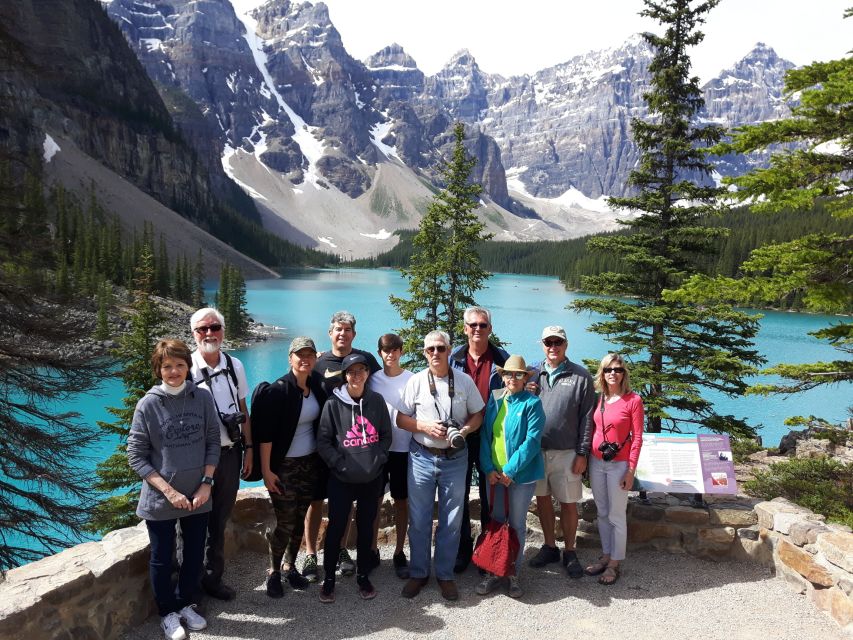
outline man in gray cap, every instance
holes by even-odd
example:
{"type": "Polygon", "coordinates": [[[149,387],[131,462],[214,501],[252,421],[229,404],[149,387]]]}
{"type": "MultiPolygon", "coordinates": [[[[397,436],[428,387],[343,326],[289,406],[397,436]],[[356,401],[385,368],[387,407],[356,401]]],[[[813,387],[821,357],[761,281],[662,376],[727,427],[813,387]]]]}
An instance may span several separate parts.
{"type": "Polygon", "coordinates": [[[530,567],[539,568],[561,559],[555,536],[555,517],[552,495],[560,502],[565,549],[562,555],[562,562],[571,578],[580,578],[584,573],[575,553],[575,540],[578,522],[577,502],[582,498],[581,477],[586,468],[593,430],[592,416],[595,404],[595,395],[593,379],[584,367],[568,360],[566,353],[568,343],[565,331],[562,327],[554,325],[543,328],[541,339],[545,358],[528,384],[529,389],[539,395],[545,412],[546,420],[541,443],[545,464],[545,478],[537,482],[536,493],[537,509],[544,537],[544,543],[540,550],[529,562],[530,567]]]}

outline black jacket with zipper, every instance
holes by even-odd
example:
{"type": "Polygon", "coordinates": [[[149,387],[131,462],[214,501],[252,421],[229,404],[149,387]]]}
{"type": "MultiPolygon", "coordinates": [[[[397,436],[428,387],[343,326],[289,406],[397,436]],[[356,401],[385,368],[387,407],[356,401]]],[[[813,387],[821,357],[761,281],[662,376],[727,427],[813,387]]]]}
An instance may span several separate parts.
{"type": "MultiPolygon", "coordinates": [[[[259,443],[272,443],[270,467],[273,471],[280,466],[290,448],[298,424],[303,402],[303,393],[297,382],[294,374],[290,372],[269,385],[254,401],[251,408],[251,421],[255,447],[259,447],[259,443]]],[[[327,395],[324,389],[322,376],[312,371],[308,378],[308,386],[320,406],[321,412],[327,400],[327,395]]],[[[314,423],[314,430],[316,435],[319,424],[319,416],[314,423]]]]}

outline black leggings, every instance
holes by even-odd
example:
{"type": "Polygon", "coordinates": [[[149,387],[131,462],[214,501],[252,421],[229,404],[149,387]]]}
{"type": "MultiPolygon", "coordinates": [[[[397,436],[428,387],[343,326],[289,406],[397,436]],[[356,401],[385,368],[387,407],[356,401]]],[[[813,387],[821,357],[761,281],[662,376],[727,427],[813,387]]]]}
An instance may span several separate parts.
{"type": "Polygon", "coordinates": [[[378,503],[382,488],[382,475],[366,483],[345,483],[331,474],[328,483],[328,522],[324,550],[324,573],[327,578],[334,576],[343,535],[348,523],[353,501],[357,502],[356,522],[357,538],[357,565],[359,574],[366,574],[370,565],[370,559],[373,535],[373,527],[378,508],[378,503]]]}

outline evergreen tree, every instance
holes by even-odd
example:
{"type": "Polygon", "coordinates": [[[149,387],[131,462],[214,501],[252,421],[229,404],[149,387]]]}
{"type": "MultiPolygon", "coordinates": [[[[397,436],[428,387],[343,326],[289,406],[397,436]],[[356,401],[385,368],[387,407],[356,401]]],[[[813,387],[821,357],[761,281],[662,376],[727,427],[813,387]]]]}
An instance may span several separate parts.
{"type": "Polygon", "coordinates": [[[100,284],[98,296],[98,306],[96,330],[94,335],[97,340],[106,340],[110,337],[109,316],[109,310],[112,305],[111,287],[107,280],[103,279],[100,284]]]}
{"type": "Polygon", "coordinates": [[[707,184],[711,167],[701,146],[720,140],[720,128],[709,125],[697,126],[694,121],[703,103],[697,77],[691,77],[687,48],[700,43],[704,35],[696,29],[719,0],[708,0],[698,3],[692,0],[645,0],[646,7],[640,14],[658,20],[665,28],[664,35],[642,34],[656,52],[650,67],[652,88],[645,95],[649,110],[649,121],[633,120],[633,137],[642,154],[637,169],[631,173],[629,184],[637,190],[636,195],[610,199],[611,206],[641,212],[639,216],[623,223],[630,233],[594,238],[588,248],[609,258],[622,260],[627,268],[621,272],[606,272],[583,279],[583,289],[599,294],[631,298],[593,298],[573,303],[574,310],[597,312],[611,318],[591,324],[591,330],[607,336],[633,362],[632,378],[644,400],[650,432],[659,432],[664,424],[677,431],[686,424],[745,436],[754,430],[742,420],[717,414],[712,404],[702,396],[702,389],[712,389],[732,395],[745,392],[745,378],[761,360],[750,342],[757,330],[757,320],[720,303],[702,308],[665,299],[665,291],[678,287],[714,249],[716,239],[724,230],[703,225],[723,191],[707,184]]]}
{"type": "Polygon", "coordinates": [[[204,288],[204,267],[202,251],[199,249],[193,270],[192,281],[192,300],[191,305],[197,309],[205,307],[204,288]]]}
{"type": "Polygon", "coordinates": [[[112,354],[120,364],[118,376],[123,380],[126,392],[121,407],[110,407],[109,412],[116,417],[115,423],[99,422],[99,426],[109,435],[120,438],[115,452],[97,466],[97,490],[113,494],[99,501],[89,524],[89,530],[105,533],[114,529],[133,525],[137,522],[135,508],[139,495],[139,477],[130,469],[127,459],[126,442],[136,404],[154,382],[150,366],[150,357],[157,339],[160,314],[152,298],[155,287],[154,255],[149,244],[143,244],[139,266],[136,273],[130,317],[130,331],[119,338],[119,345],[112,354]]]}
{"type": "Polygon", "coordinates": [[[489,274],[481,266],[476,246],[490,238],[475,212],[479,205],[480,184],[470,183],[471,171],[477,161],[466,154],[464,143],[464,126],[458,122],[454,128],[455,142],[451,158],[442,169],[443,188],[431,201],[421,221],[420,228],[413,241],[414,249],[409,266],[401,270],[408,281],[409,299],[390,295],[391,303],[399,313],[404,326],[400,331],[408,354],[420,353],[423,336],[431,330],[440,329],[449,333],[452,345],[463,334],[462,317],[465,308],[475,304],[474,294],[482,288],[489,274]]]}
{"type": "Polygon", "coordinates": [[[241,272],[237,267],[224,262],[220,274],[220,286],[215,298],[215,306],[222,314],[230,336],[237,338],[244,337],[248,328],[248,314],[246,310],[246,297],[245,282],[241,272]]]}
{"type": "MultiPolygon", "coordinates": [[[[779,145],[785,150],[773,153],[770,166],[727,181],[738,188],[731,196],[749,202],[753,212],[775,214],[787,210],[808,212],[821,202],[838,219],[849,221],[853,216],[853,56],[827,62],[818,62],[786,72],[785,87],[786,95],[799,101],[791,107],[791,117],[737,129],[731,142],[719,145],[715,150],[720,153],[746,153],[779,145]]],[[[824,232],[810,234],[793,241],[769,245],[753,251],[741,267],[743,277],[693,277],[677,295],[681,300],[752,302],[771,305],[798,301],[810,311],[833,313],[849,312],[853,295],[853,265],[853,235],[824,232]]],[[[769,368],[765,373],[781,376],[784,382],[754,386],[750,391],[762,394],[778,393],[789,394],[828,384],[853,382],[853,323],[846,321],[813,333],[816,337],[827,340],[842,353],[837,360],[796,365],[784,364],[769,368]]],[[[844,18],[853,17],[853,9],[847,9],[844,18]]]]}
{"type": "Polygon", "coordinates": [[[89,361],[75,347],[83,329],[77,319],[62,311],[61,302],[53,297],[46,286],[45,270],[52,267],[52,241],[48,231],[46,213],[38,193],[43,191],[36,161],[30,163],[1,154],[0,161],[0,316],[4,319],[0,337],[0,470],[0,572],[77,543],[93,497],[89,473],[83,466],[84,455],[69,455],[68,451],[83,452],[99,435],[78,419],[79,415],[64,409],[71,395],[94,389],[101,380],[103,365],[89,361]]]}
{"type": "Polygon", "coordinates": [[[168,253],[164,235],[160,233],[159,243],[159,247],[155,263],[155,292],[162,297],[168,297],[171,295],[170,280],[170,269],[168,253]]]}

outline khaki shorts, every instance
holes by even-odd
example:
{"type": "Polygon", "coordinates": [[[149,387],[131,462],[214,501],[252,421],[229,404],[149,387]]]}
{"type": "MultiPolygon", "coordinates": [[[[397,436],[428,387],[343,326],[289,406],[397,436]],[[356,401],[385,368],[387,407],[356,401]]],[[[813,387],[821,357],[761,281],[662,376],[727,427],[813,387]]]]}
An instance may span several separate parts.
{"type": "Polygon", "coordinates": [[[542,450],[545,464],[545,477],[537,481],[535,495],[540,496],[552,495],[561,503],[576,503],[582,499],[582,476],[572,473],[572,466],[577,453],[573,450],[542,450]]]}

